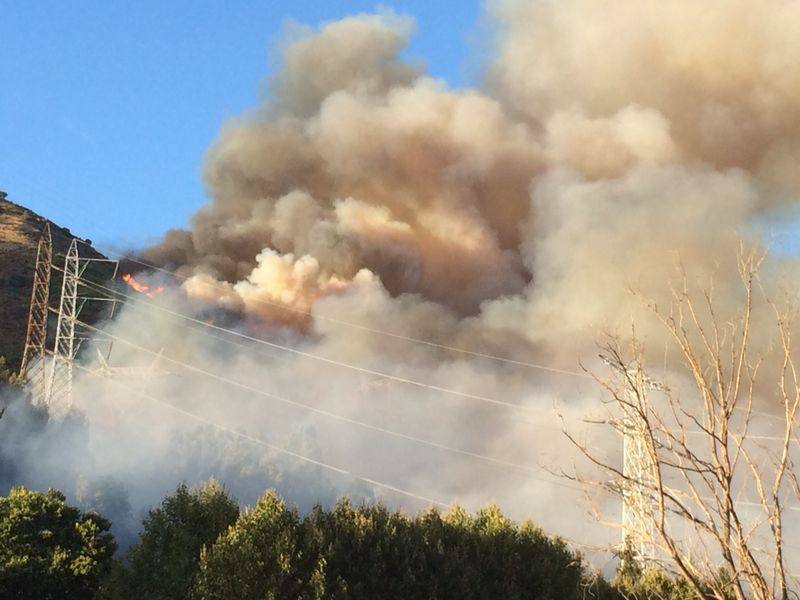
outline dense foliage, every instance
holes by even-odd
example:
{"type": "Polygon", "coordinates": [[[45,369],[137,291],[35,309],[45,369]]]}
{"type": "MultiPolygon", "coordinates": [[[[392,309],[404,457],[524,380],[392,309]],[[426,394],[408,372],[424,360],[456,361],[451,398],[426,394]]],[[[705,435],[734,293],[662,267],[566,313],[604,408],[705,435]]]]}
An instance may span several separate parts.
{"type": "Polygon", "coordinates": [[[300,527],[300,520],[296,512],[288,510],[274,494],[268,493],[256,505],[253,509],[245,512],[233,527],[228,530],[210,549],[203,552],[198,580],[193,596],[199,598],[292,598],[319,597],[311,590],[318,586],[319,568],[315,554],[306,550],[300,527]]]}
{"type": "Polygon", "coordinates": [[[549,538],[530,522],[519,526],[504,517],[496,506],[489,506],[472,517],[458,507],[443,516],[434,509],[412,518],[379,505],[354,506],[345,499],[328,512],[318,507],[303,519],[272,493],[268,493],[203,555],[195,596],[204,600],[236,598],[520,598],[565,599],[580,597],[583,574],[581,562],[560,540],[549,538]]]}
{"type": "MultiPolygon", "coordinates": [[[[621,562],[612,584],[616,594],[625,600],[693,600],[718,599],[719,595],[714,593],[709,585],[704,586],[703,596],[698,596],[688,581],[680,576],[670,576],[661,569],[655,566],[647,568],[642,568],[630,550],[626,549],[620,555],[621,562]]],[[[722,590],[724,600],[734,600],[736,596],[732,585],[732,579],[723,570],[716,574],[717,589],[722,590]]]]}
{"type": "Polygon", "coordinates": [[[0,497],[0,598],[39,600],[78,600],[92,598],[101,578],[109,569],[115,548],[108,521],[94,513],[85,513],[66,504],[64,495],[55,490],[42,493],[17,487],[12,489],[7,497],[0,497]]]}
{"type": "Polygon", "coordinates": [[[126,561],[111,562],[115,545],[108,531],[111,523],[94,513],[85,514],[67,505],[62,493],[52,490],[44,494],[15,487],[7,498],[0,498],[0,598],[129,600],[330,599],[457,599],[622,600],[695,600],[686,583],[653,569],[642,573],[629,559],[611,584],[589,575],[578,555],[531,523],[514,524],[493,504],[471,515],[457,506],[444,514],[432,509],[412,517],[377,504],[354,505],[344,498],[329,511],[318,506],[303,516],[270,491],[243,514],[221,485],[211,481],[195,489],[182,485],[146,516],[138,543],[132,547],[126,561]]]}
{"type": "Polygon", "coordinates": [[[117,564],[108,591],[110,596],[138,598],[143,597],[155,600],[169,600],[187,597],[197,571],[202,549],[212,544],[222,532],[235,522],[239,514],[238,506],[218,483],[212,480],[196,489],[190,489],[185,485],[180,485],[175,492],[164,499],[160,507],[150,511],[144,521],[139,543],[131,548],[129,556],[129,567],[126,571],[117,564]]]}

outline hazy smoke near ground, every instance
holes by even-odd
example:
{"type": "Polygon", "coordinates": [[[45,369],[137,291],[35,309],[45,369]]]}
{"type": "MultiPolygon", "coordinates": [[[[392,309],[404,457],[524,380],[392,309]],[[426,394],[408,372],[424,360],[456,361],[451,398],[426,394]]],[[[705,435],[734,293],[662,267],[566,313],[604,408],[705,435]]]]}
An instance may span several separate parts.
{"type": "MultiPolygon", "coordinates": [[[[525,406],[523,413],[391,381],[254,344],[244,349],[202,340],[130,306],[111,327],[118,333],[258,388],[389,429],[514,462],[552,467],[570,455],[552,412],[556,402],[573,418],[592,412],[599,392],[583,380],[455,353],[373,333],[371,329],[570,370],[594,355],[598,335],[640,322],[640,333],[658,349],[663,340],[648,324],[631,289],[663,303],[678,259],[700,281],[714,275],[717,301],[733,306],[741,298],[734,261],[738,242],[761,246],[773,219],[794,209],[800,194],[800,37],[800,4],[781,1],[650,2],[582,0],[488,2],[496,43],[480,89],[452,90],[403,57],[414,22],[390,13],[356,16],[293,33],[282,48],[282,67],[273,75],[265,104],[225,125],[206,158],[204,176],[210,201],[196,213],[188,230],[169,231],[145,256],[188,277],[181,290],[160,301],[196,315],[214,308],[240,315],[238,328],[333,360],[525,406]]],[[[154,381],[150,390],[229,426],[289,444],[288,431],[314,432],[317,455],[357,473],[443,499],[460,499],[472,505],[496,498],[516,516],[531,515],[558,533],[587,535],[576,492],[535,477],[510,475],[471,460],[325,418],[209,383],[196,373],[176,384],[154,381]]],[[[146,435],[170,439],[187,425],[174,415],[146,435]]],[[[203,454],[198,470],[174,468],[170,473],[213,474],[215,458],[203,454]]],[[[152,442],[145,452],[173,464],[163,442],[152,442]]],[[[620,443],[587,434],[591,442],[614,455],[620,443]]],[[[410,507],[414,502],[376,488],[375,492],[410,507]]]]}

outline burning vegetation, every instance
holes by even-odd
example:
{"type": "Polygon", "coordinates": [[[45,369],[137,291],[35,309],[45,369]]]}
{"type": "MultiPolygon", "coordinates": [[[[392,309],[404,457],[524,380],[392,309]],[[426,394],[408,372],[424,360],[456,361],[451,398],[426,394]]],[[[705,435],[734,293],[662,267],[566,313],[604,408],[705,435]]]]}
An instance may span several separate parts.
{"type": "Polygon", "coordinates": [[[130,286],[134,290],[139,293],[143,294],[152,299],[158,296],[164,292],[165,288],[161,286],[153,288],[146,284],[138,281],[130,274],[122,274],[122,280],[130,286]]]}

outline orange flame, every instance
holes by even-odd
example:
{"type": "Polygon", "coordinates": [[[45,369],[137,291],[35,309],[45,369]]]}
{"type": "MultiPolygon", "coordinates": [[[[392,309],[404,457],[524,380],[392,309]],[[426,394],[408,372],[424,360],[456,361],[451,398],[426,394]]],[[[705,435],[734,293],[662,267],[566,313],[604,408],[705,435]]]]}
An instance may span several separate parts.
{"type": "Polygon", "coordinates": [[[162,293],[164,291],[164,287],[160,286],[156,288],[152,289],[147,285],[138,281],[130,274],[123,274],[122,278],[131,288],[140,293],[144,293],[151,299],[162,293]]]}

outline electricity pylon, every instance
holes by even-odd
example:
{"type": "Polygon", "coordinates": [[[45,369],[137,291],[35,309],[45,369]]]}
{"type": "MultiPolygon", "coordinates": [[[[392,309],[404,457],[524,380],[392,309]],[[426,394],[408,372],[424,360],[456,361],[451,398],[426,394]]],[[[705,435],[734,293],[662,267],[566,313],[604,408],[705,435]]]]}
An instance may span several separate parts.
{"type": "Polygon", "coordinates": [[[624,478],[622,496],[623,546],[633,551],[636,559],[641,562],[646,561],[649,556],[652,543],[653,527],[651,517],[653,506],[652,492],[654,480],[652,458],[646,444],[642,425],[639,420],[627,417],[623,421],[623,472],[624,478]]]}
{"type": "Polygon", "coordinates": [[[73,363],[77,349],[75,345],[75,326],[78,312],[77,295],[81,272],[77,245],[77,241],[73,239],[66,254],[63,272],[60,302],[50,381],[47,392],[47,402],[48,408],[56,407],[60,411],[67,411],[71,405],[72,395],[73,363]]]}
{"type": "Polygon", "coordinates": [[[46,345],[49,313],[49,299],[52,265],[52,238],[49,223],[45,223],[38,245],[25,345],[20,372],[28,383],[33,404],[46,406],[49,411],[63,414],[68,411],[72,403],[73,364],[81,339],[76,338],[75,331],[79,315],[86,301],[103,301],[112,303],[112,312],[117,301],[112,298],[96,297],[83,297],[78,295],[82,275],[91,262],[105,262],[114,264],[112,279],[116,276],[119,261],[102,258],[79,258],[78,239],[72,239],[66,255],[62,272],[62,281],[55,341],[53,351],[49,352],[46,345]],[[52,360],[48,362],[47,355],[52,354],[52,360]]]}
{"type": "Polygon", "coordinates": [[[36,405],[42,405],[46,403],[47,382],[46,347],[51,268],[52,264],[52,240],[49,222],[46,222],[38,243],[25,344],[20,372],[29,386],[32,402],[36,405]]]}
{"type": "Polygon", "coordinates": [[[630,385],[642,386],[642,390],[669,391],[665,385],[646,376],[637,369],[625,368],[601,354],[600,358],[625,378],[628,399],[621,422],[623,441],[622,523],[622,537],[623,549],[633,551],[636,560],[642,564],[652,557],[653,530],[652,513],[654,505],[653,490],[655,479],[653,457],[647,443],[646,428],[642,418],[637,412],[639,401],[636,390],[630,389],[630,385]]]}
{"type": "Polygon", "coordinates": [[[51,413],[64,414],[72,407],[72,391],[74,363],[80,344],[85,338],[76,338],[76,326],[79,322],[78,317],[87,301],[112,302],[112,312],[117,301],[112,298],[89,296],[79,296],[79,287],[88,285],[82,281],[83,274],[91,263],[110,263],[114,265],[112,278],[116,276],[119,261],[102,258],[80,258],[78,250],[78,240],[73,238],[65,257],[55,342],[49,381],[44,401],[51,413]]]}

